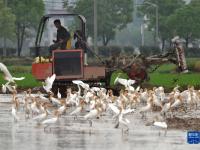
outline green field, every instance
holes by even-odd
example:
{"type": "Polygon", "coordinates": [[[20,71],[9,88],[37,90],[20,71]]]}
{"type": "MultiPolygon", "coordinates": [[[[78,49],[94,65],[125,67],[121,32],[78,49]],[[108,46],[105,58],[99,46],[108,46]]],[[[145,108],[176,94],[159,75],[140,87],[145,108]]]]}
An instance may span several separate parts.
{"type": "Polygon", "coordinates": [[[157,70],[153,73],[150,73],[150,79],[147,83],[153,86],[163,86],[168,88],[172,88],[177,85],[182,86],[180,87],[185,88],[189,85],[192,85],[196,87],[200,87],[200,73],[194,72],[190,72],[186,74],[178,73],[172,70],[175,70],[175,66],[171,64],[166,64],[162,66],[157,70]]]}
{"type": "MultiPolygon", "coordinates": [[[[25,77],[25,79],[21,81],[18,81],[16,82],[19,88],[32,88],[37,86],[41,86],[42,85],[40,81],[38,81],[32,76],[31,71],[31,66],[11,66],[7,68],[9,69],[9,70],[12,75],[12,76],[19,77],[25,77]]],[[[3,84],[7,82],[3,79],[2,74],[1,72],[0,77],[0,84],[3,84]]]]}
{"type": "MultiPolygon", "coordinates": [[[[189,73],[185,74],[177,73],[175,70],[176,66],[172,64],[165,64],[161,66],[158,69],[152,73],[149,74],[150,80],[146,82],[142,85],[147,85],[148,87],[159,86],[163,86],[168,89],[171,89],[177,85],[178,85],[183,89],[187,88],[188,85],[192,85],[200,89],[200,73],[190,71],[189,73]]],[[[35,80],[31,73],[31,66],[9,66],[8,68],[12,75],[16,77],[19,77],[24,76],[25,78],[25,80],[21,81],[17,81],[18,87],[23,88],[31,88],[42,85],[40,81],[35,80]]],[[[189,67],[189,69],[193,67],[195,62],[199,59],[197,58],[193,58],[191,59],[187,59],[187,63],[189,67]]],[[[0,73],[0,84],[5,83],[4,79],[3,81],[2,73],[0,73]]]]}
{"type": "Polygon", "coordinates": [[[195,86],[196,88],[200,88],[200,72],[195,72],[190,70],[193,70],[195,62],[199,60],[199,58],[189,58],[191,59],[187,59],[187,64],[189,69],[189,73],[186,74],[178,73],[174,70],[176,70],[176,66],[173,64],[165,64],[161,66],[154,72],[149,74],[150,78],[150,79],[146,84],[150,86],[163,86],[166,88],[171,90],[171,89],[177,85],[178,85],[182,88],[180,89],[186,89],[188,86],[189,85],[195,86]]]}

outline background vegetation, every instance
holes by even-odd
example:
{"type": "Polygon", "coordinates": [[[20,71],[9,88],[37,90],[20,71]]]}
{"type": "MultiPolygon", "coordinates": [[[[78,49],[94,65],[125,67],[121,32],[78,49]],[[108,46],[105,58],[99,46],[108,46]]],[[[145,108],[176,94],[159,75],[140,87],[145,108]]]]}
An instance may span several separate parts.
{"type": "Polygon", "coordinates": [[[22,47],[25,39],[29,37],[34,36],[37,29],[38,24],[41,17],[44,13],[44,4],[43,0],[0,0],[0,38],[4,38],[4,51],[6,51],[2,54],[5,56],[9,56],[9,53],[5,53],[7,52],[6,48],[9,47],[7,41],[11,39],[12,43],[17,45],[16,47],[17,56],[21,56],[22,47]]]}
{"type": "MultiPolygon", "coordinates": [[[[200,89],[200,73],[196,70],[194,68],[195,64],[197,64],[197,59],[199,58],[189,58],[191,59],[187,59],[187,61],[190,72],[186,74],[178,73],[174,70],[176,70],[176,66],[172,64],[165,64],[160,67],[154,72],[149,74],[150,76],[150,80],[143,84],[150,86],[150,87],[155,86],[164,86],[168,91],[172,89],[177,85],[179,85],[182,90],[187,88],[187,87],[192,85],[196,88],[200,89]]],[[[200,67],[200,65],[197,66],[200,67]]]]}

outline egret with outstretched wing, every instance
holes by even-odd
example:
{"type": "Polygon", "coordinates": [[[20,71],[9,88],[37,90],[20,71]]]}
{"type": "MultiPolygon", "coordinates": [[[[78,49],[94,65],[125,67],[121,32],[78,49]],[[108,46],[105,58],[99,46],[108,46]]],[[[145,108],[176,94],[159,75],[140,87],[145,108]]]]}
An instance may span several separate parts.
{"type": "Polygon", "coordinates": [[[125,86],[126,87],[130,86],[136,83],[136,81],[135,80],[127,79],[129,80],[117,77],[114,82],[114,84],[119,83],[125,86]]]}
{"type": "Polygon", "coordinates": [[[15,80],[22,80],[26,78],[24,77],[18,77],[20,78],[14,77],[12,76],[5,65],[4,64],[0,62],[0,69],[4,74],[4,79],[8,81],[9,82],[15,82],[15,80]]]}
{"type": "Polygon", "coordinates": [[[47,77],[45,81],[45,85],[43,85],[43,89],[44,88],[46,92],[50,92],[50,91],[52,88],[54,80],[55,82],[56,74],[53,74],[51,77],[47,77]]]}
{"type": "Polygon", "coordinates": [[[78,80],[73,80],[72,82],[75,84],[79,85],[83,88],[87,90],[89,90],[90,86],[89,88],[89,84],[82,82],[84,81],[78,80]]]}

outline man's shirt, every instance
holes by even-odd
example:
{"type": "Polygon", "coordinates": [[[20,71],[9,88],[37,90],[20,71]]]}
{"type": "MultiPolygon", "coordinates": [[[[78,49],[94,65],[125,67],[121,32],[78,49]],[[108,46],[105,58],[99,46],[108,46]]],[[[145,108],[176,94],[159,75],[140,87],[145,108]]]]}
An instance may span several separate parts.
{"type": "Polygon", "coordinates": [[[57,42],[59,42],[62,38],[63,42],[67,42],[65,41],[69,40],[70,36],[70,34],[62,25],[57,31],[57,42]]]}

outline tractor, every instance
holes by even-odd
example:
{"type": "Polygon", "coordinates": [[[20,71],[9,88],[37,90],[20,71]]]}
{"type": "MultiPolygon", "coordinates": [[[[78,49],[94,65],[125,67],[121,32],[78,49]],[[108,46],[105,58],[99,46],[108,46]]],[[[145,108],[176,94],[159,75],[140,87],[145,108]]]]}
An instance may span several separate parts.
{"type": "MultiPolygon", "coordinates": [[[[39,80],[44,80],[49,76],[50,76],[55,73],[56,75],[56,79],[55,83],[57,84],[61,84],[70,83],[72,79],[73,80],[77,79],[93,83],[95,83],[105,79],[106,68],[105,66],[101,64],[97,65],[85,65],[84,62],[84,55],[86,54],[86,50],[84,49],[75,49],[71,47],[69,47],[63,50],[58,49],[53,51],[52,53],[52,57],[50,58],[45,58],[43,54],[41,54],[45,51],[48,52],[48,45],[44,50],[44,46],[41,46],[44,30],[47,23],[52,18],[71,18],[71,22],[75,21],[79,23],[79,25],[74,26],[78,28],[73,31],[78,30],[82,32],[82,37],[80,37],[82,41],[82,42],[86,43],[85,30],[86,19],[81,15],[77,14],[49,14],[42,17],[39,26],[36,39],[35,46],[35,55],[38,60],[32,64],[32,73],[35,78],[39,80]],[[72,18],[74,19],[73,21],[72,18]]],[[[47,37],[49,38],[50,36],[51,35],[47,35],[47,37]]]]}
{"type": "MultiPolygon", "coordinates": [[[[95,84],[96,86],[100,83],[105,83],[106,87],[109,87],[109,85],[113,85],[113,80],[112,78],[120,75],[125,73],[124,78],[130,78],[136,80],[138,84],[149,78],[148,77],[148,68],[153,64],[160,64],[168,62],[172,62],[178,64],[175,53],[168,53],[164,55],[157,55],[148,57],[144,57],[140,54],[141,55],[134,55],[130,57],[122,57],[119,55],[114,55],[111,59],[103,60],[96,54],[93,51],[88,45],[86,41],[86,21],[85,17],[79,14],[49,14],[42,17],[40,21],[34,48],[34,54],[36,58],[35,62],[32,65],[32,73],[34,77],[38,80],[45,80],[49,76],[55,73],[56,75],[55,85],[60,87],[60,86],[72,84],[71,80],[81,80],[90,84],[94,86],[95,84]],[[58,49],[54,50],[51,57],[44,58],[44,51],[48,52],[48,49],[43,49],[42,43],[47,43],[47,48],[50,44],[46,42],[52,37],[52,34],[44,34],[44,30],[47,28],[47,24],[53,22],[52,19],[57,19],[59,18],[68,18],[67,22],[72,24],[69,25],[71,33],[71,36],[77,33],[74,31],[80,30],[82,36],[77,35],[83,46],[79,49],[76,49],[71,46],[71,44],[66,44],[66,49],[62,50],[58,49]],[[88,53],[92,53],[93,59],[98,60],[98,63],[93,64],[87,63],[85,57],[88,53]]],[[[54,27],[50,26],[49,30],[52,31],[54,27]]]]}

